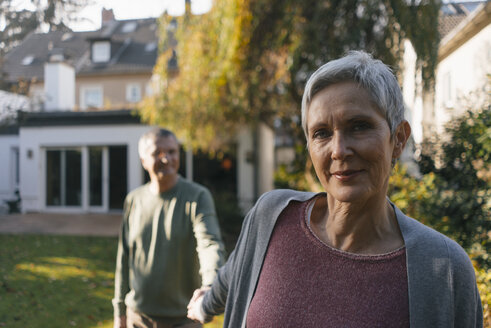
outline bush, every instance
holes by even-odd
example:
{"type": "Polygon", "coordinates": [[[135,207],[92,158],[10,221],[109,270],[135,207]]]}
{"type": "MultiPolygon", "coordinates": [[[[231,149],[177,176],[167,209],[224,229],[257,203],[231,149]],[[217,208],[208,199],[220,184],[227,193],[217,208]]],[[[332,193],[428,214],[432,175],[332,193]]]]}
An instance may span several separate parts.
{"type": "MultiPolygon", "coordinates": [[[[442,182],[441,177],[432,172],[428,173],[417,179],[409,175],[404,165],[397,164],[391,177],[389,193],[391,199],[405,214],[414,218],[453,238],[463,246],[466,244],[457,238],[460,234],[454,233],[460,229],[454,225],[458,220],[453,220],[447,217],[438,216],[447,209],[442,208],[441,192],[446,192],[438,187],[442,182]]],[[[482,243],[476,242],[471,247],[466,249],[473,263],[475,269],[477,282],[482,302],[484,314],[485,327],[491,327],[491,271],[489,268],[489,255],[487,250],[483,246],[486,242],[482,243]]],[[[456,189],[456,193],[461,192],[456,189]]]]}
{"type": "Polygon", "coordinates": [[[483,267],[490,268],[489,249],[491,242],[491,180],[491,107],[489,106],[479,111],[469,111],[459,118],[452,120],[446,128],[445,139],[428,141],[423,145],[421,158],[419,162],[422,172],[425,176],[431,174],[435,176],[434,194],[426,201],[430,224],[459,242],[468,251],[481,248],[483,252],[476,252],[476,259],[483,267]]]}

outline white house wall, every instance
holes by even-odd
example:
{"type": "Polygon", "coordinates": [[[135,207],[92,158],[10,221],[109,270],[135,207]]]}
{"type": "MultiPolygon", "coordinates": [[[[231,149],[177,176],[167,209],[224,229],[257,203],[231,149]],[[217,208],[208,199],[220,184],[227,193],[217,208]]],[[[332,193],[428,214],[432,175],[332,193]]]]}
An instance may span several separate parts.
{"type": "Polygon", "coordinates": [[[422,80],[421,71],[417,67],[417,55],[410,41],[405,40],[404,45],[403,65],[402,82],[402,89],[403,97],[406,109],[405,115],[412,128],[412,137],[416,144],[422,143],[423,137],[423,110],[422,87],[422,80]]]}
{"type": "Polygon", "coordinates": [[[274,154],[275,156],[274,134],[273,130],[263,123],[260,123],[258,131],[259,161],[258,188],[259,196],[264,193],[273,189],[274,171],[274,161],[275,163],[274,154]]]}
{"type": "Polygon", "coordinates": [[[244,213],[248,211],[253,206],[256,199],[262,194],[273,189],[275,153],[274,148],[274,132],[266,125],[261,122],[256,130],[244,127],[239,133],[237,138],[238,142],[237,155],[237,190],[239,205],[244,213]],[[257,167],[258,171],[256,175],[254,171],[255,152],[257,152],[258,160],[257,167]],[[256,133],[256,145],[254,141],[254,133],[256,133]],[[254,185],[257,184],[257,189],[254,185]]]}
{"type": "Polygon", "coordinates": [[[237,192],[239,205],[243,212],[247,212],[253,205],[254,199],[254,160],[253,153],[254,149],[253,134],[250,128],[243,128],[239,133],[237,137],[238,141],[237,152],[237,192]]]}
{"type": "MultiPolygon", "coordinates": [[[[21,127],[20,132],[20,191],[22,199],[22,212],[29,212],[45,211],[45,176],[46,166],[45,151],[46,147],[73,147],[96,146],[127,145],[127,149],[128,191],[133,189],[142,184],[141,166],[137,150],[139,137],[148,130],[149,126],[136,125],[111,125],[89,126],[32,127],[21,127]]],[[[82,206],[81,211],[88,210],[82,206]]]]}
{"type": "Polygon", "coordinates": [[[435,114],[437,128],[439,132],[443,132],[444,124],[454,117],[463,114],[466,109],[467,98],[472,97],[471,102],[477,102],[476,96],[471,93],[480,92],[482,97],[483,88],[487,82],[487,75],[491,73],[491,25],[488,25],[456,50],[442,60],[438,65],[436,73],[435,96],[435,114]]]}
{"type": "Polygon", "coordinates": [[[16,164],[15,160],[14,155],[15,150],[19,148],[19,139],[18,135],[0,135],[0,202],[1,204],[5,200],[14,198],[14,193],[17,186],[15,179],[16,164]]]}

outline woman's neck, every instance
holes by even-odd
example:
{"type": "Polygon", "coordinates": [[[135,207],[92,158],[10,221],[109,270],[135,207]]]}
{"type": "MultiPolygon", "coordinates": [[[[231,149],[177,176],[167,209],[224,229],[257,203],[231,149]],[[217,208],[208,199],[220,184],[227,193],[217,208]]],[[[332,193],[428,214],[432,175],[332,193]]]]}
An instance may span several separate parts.
{"type": "Polygon", "coordinates": [[[312,212],[311,221],[311,226],[314,233],[325,243],[335,248],[352,253],[367,254],[381,254],[389,252],[403,246],[404,244],[392,206],[385,198],[381,200],[377,201],[372,200],[363,204],[339,202],[328,195],[326,198],[318,198],[312,212]]]}

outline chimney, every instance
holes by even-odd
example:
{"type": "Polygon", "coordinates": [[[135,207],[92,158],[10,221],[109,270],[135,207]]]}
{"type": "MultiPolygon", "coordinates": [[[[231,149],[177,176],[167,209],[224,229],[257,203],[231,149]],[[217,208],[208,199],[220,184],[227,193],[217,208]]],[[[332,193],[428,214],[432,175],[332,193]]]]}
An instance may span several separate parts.
{"type": "Polygon", "coordinates": [[[44,90],[45,98],[44,109],[47,111],[73,110],[75,103],[75,71],[72,66],[62,61],[53,61],[44,63],[44,90]]]}
{"type": "Polygon", "coordinates": [[[101,16],[101,27],[105,25],[110,22],[115,20],[114,14],[112,9],[105,9],[103,6],[101,16]]]}

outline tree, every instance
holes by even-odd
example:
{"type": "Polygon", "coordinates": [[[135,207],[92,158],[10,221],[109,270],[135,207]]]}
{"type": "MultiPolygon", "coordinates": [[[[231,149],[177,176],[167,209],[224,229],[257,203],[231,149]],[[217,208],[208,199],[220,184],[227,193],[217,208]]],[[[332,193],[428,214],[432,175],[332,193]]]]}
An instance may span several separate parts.
{"type": "MultiPolygon", "coordinates": [[[[154,98],[148,99],[142,111],[142,116],[152,123],[163,122],[195,147],[214,150],[223,144],[222,140],[229,140],[232,133],[241,125],[260,120],[268,120],[273,108],[277,107],[279,102],[286,103],[277,96],[278,92],[276,88],[280,80],[286,79],[286,68],[291,32],[285,28],[293,11],[290,1],[264,1],[253,4],[248,1],[232,1],[218,0],[210,13],[202,16],[193,16],[187,15],[178,20],[178,28],[176,32],[179,73],[175,77],[167,68],[167,62],[172,56],[173,48],[166,48],[167,38],[163,42],[164,51],[160,57],[155,70],[161,78],[162,84],[161,92],[154,98]]],[[[171,17],[164,17],[162,26],[166,27],[171,17]]]]}
{"type": "Polygon", "coordinates": [[[5,27],[0,32],[0,55],[7,52],[27,36],[31,32],[45,25],[49,31],[60,30],[70,30],[67,26],[68,22],[75,20],[74,14],[87,5],[88,0],[50,0],[46,1],[38,0],[29,0],[30,3],[38,9],[34,11],[26,10],[18,10],[14,7],[18,2],[11,0],[0,0],[0,21],[3,21],[5,27]]]}
{"type": "MultiPolygon", "coordinates": [[[[217,0],[210,13],[200,16],[186,15],[178,20],[178,27],[175,33],[178,43],[175,49],[168,47],[168,38],[164,37],[161,54],[155,71],[161,78],[162,86],[159,94],[147,100],[141,109],[142,118],[151,123],[164,123],[195,147],[211,150],[218,148],[226,140],[230,140],[240,126],[265,122],[271,125],[274,119],[283,119],[300,136],[298,118],[300,99],[306,79],[322,63],[342,55],[349,49],[366,49],[385,62],[397,67],[401,51],[400,44],[403,37],[424,34],[431,39],[436,29],[439,0],[429,0],[416,6],[412,0],[410,6],[403,0],[389,0],[376,2],[365,0],[296,1],[291,0],[217,0]],[[167,64],[172,55],[174,49],[179,61],[179,72],[176,76],[167,70],[167,64]]],[[[415,47],[424,54],[419,58],[426,58],[425,52],[435,53],[434,48],[415,47]]],[[[171,18],[164,15],[162,27],[166,29],[171,18]]]]}

